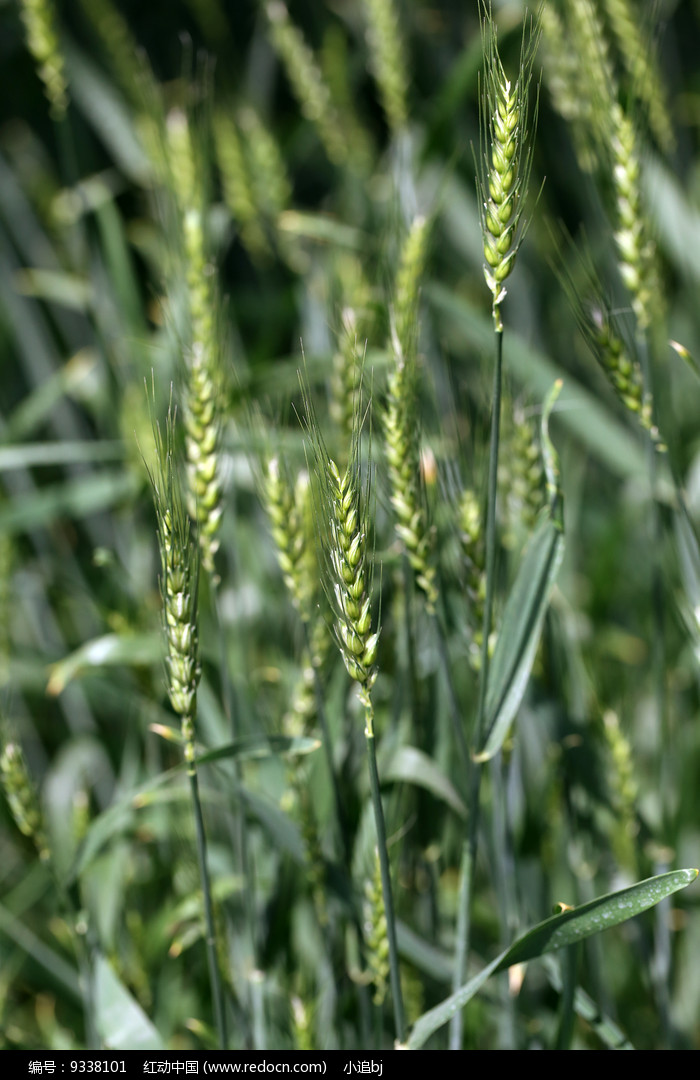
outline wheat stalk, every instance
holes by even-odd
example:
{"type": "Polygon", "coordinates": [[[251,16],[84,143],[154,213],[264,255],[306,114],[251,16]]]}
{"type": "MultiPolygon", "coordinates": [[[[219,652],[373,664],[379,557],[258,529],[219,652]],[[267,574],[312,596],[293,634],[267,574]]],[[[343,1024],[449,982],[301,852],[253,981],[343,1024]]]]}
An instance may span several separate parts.
{"type": "Polygon", "coordinates": [[[169,411],[166,423],[166,434],[163,438],[159,425],[155,424],[156,466],[151,476],[157,521],[161,564],[161,587],[163,606],[163,622],[167,648],[166,660],[169,698],[174,711],[180,718],[183,752],[187,767],[194,815],[198,859],[204,906],[208,968],[220,1047],[225,1050],[227,1040],[223,992],[217,958],[216,935],[207,856],[207,848],[199,789],[195,744],[197,689],[201,673],[198,651],[198,615],[197,604],[200,553],[190,520],[186,513],[180,487],[174,448],[174,413],[169,411]]]}

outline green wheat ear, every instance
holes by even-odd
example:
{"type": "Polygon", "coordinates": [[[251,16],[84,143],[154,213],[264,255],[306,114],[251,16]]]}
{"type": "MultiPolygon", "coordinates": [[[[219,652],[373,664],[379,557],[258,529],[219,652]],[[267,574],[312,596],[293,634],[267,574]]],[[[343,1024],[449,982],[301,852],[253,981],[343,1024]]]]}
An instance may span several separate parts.
{"type": "Polygon", "coordinates": [[[25,28],[27,47],[35,62],[39,76],[44,86],[45,95],[49,102],[52,116],[57,120],[63,119],[69,104],[68,85],[63,54],[60,47],[54,6],[52,0],[20,0],[20,15],[25,28]]]}
{"type": "Polygon", "coordinates": [[[186,377],[183,394],[187,460],[187,502],[190,515],[196,525],[204,569],[215,578],[215,556],[220,544],[219,533],[223,509],[222,485],[220,472],[221,402],[223,394],[218,295],[208,249],[201,161],[189,118],[178,108],[168,115],[167,134],[171,180],[180,222],[184,275],[186,280],[189,315],[189,342],[185,354],[186,377]]]}
{"type": "Polygon", "coordinates": [[[365,930],[367,942],[369,970],[374,991],[373,998],[375,1006],[382,1006],[386,996],[390,972],[386,914],[382,892],[381,871],[378,851],[375,847],[374,854],[372,875],[365,880],[364,888],[365,900],[365,930]]]}
{"type": "Polygon", "coordinates": [[[617,318],[606,301],[589,255],[585,252],[581,257],[581,270],[584,276],[583,290],[579,290],[570,276],[564,271],[563,282],[580,330],[588,346],[610,386],[625,409],[636,417],[638,423],[648,432],[658,451],[664,451],[665,447],[653,419],[653,399],[646,389],[641,365],[636,353],[635,343],[630,343],[617,318]]]}
{"type": "Polygon", "coordinates": [[[166,642],[166,666],[168,678],[168,693],[173,710],[180,717],[185,759],[190,764],[194,763],[195,747],[194,727],[196,716],[196,701],[200,672],[198,653],[198,616],[197,612],[199,565],[199,552],[190,519],[185,509],[174,446],[174,413],[169,409],[164,437],[158,424],[154,423],[154,436],[156,447],[156,465],[151,477],[157,521],[161,569],[161,588],[163,604],[163,623],[166,642]]]}
{"type": "Polygon", "coordinates": [[[349,675],[358,685],[358,695],[365,708],[370,731],[372,714],[370,692],[377,675],[375,664],[380,631],[372,631],[372,569],[369,549],[371,474],[368,468],[364,481],[361,454],[361,433],[362,419],[357,409],[346,470],[342,472],[328,452],[308,395],[305,390],[306,426],[311,448],[315,481],[315,515],[321,551],[322,581],[333,612],[333,629],[342,658],[349,675]]]}
{"type": "Polygon", "coordinates": [[[0,726],[0,783],[14,821],[20,832],[32,841],[41,860],[45,863],[50,858],[50,854],[44,820],[35,786],[29,772],[20,743],[14,736],[8,723],[2,722],[0,726]]]}
{"type": "Polygon", "coordinates": [[[292,21],[287,6],[280,0],[270,0],[265,5],[265,9],[271,42],[284,67],[290,84],[304,115],[314,126],[330,160],[337,165],[346,164],[348,157],[348,149],[339,115],[334,105],[330,91],[315,56],[298,28],[292,21]]]}
{"type": "Polygon", "coordinates": [[[512,271],[527,225],[523,215],[532,162],[532,134],[537,118],[537,101],[530,122],[529,111],[529,94],[534,58],[540,35],[539,22],[534,24],[529,20],[524,24],[518,75],[514,82],[507,78],[498,51],[496,28],[489,9],[484,12],[483,27],[485,66],[481,91],[481,167],[477,169],[477,183],[485,260],[484,274],[493,298],[493,317],[496,330],[502,331],[500,306],[506,294],[504,283],[512,271]]]}
{"type": "Polygon", "coordinates": [[[616,205],[616,222],[614,234],[620,275],[630,295],[631,303],[640,328],[644,331],[653,323],[661,308],[661,292],[657,275],[655,246],[650,233],[649,224],[642,204],[640,152],[635,126],[616,102],[612,108],[612,136],[611,140],[612,174],[616,205]]]}
{"type": "Polygon", "coordinates": [[[648,19],[640,18],[639,5],[631,0],[603,0],[603,5],[625,67],[631,80],[634,96],[645,106],[650,127],[660,147],[668,154],[673,148],[675,141],[672,123],[669,115],[666,92],[659,69],[649,30],[648,19]]]}

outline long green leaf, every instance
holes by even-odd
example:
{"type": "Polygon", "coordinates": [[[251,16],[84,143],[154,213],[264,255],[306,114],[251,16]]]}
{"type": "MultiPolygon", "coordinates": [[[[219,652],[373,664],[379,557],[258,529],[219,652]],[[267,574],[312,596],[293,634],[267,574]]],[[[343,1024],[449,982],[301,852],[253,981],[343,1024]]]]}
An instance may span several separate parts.
{"type": "Polygon", "coordinates": [[[486,761],[496,754],[505,740],[526,688],[536,653],[551,593],[564,552],[564,534],[548,516],[542,521],[531,538],[528,548],[507,601],[490,668],[486,707],[486,734],[483,746],[475,756],[476,761],[486,761]]]}
{"type": "Polygon", "coordinates": [[[647,879],[625,889],[599,897],[579,907],[547,919],[530,930],[451,996],[419,1018],[411,1033],[407,1044],[409,1049],[420,1049],[432,1034],[447,1023],[455,1013],[466,1005],[492,974],[590,937],[641,913],[673,893],[691,884],[698,875],[698,869],[682,869],[647,879]]]}
{"type": "Polygon", "coordinates": [[[88,348],[83,348],[66,363],[52,374],[43,379],[16,407],[9,417],[2,435],[2,444],[11,444],[22,440],[33,434],[52,413],[63,396],[79,393],[81,385],[86,385],[96,372],[99,362],[98,356],[88,348]]]}
{"type": "Polygon", "coordinates": [[[94,301],[94,288],[93,283],[77,275],[61,271],[30,267],[19,270],[15,275],[15,288],[24,296],[38,298],[50,303],[54,303],[82,313],[86,312],[94,301]]]}
{"type": "Polygon", "coordinates": [[[387,761],[382,760],[380,772],[382,782],[402,782],[414,784],[423,788],[449,805],[461,817],[466,817],[466,807],[456,790],[439,766],[423,752],[413,747],[405,746],[397,749],[387,761]]]}
{"type": "Polygon", "coordinates": [[[158,631],[148,634],[108,634],[87,642],[70,654],[51,666],[47,692],[52,695],[60,694],[67,684],[74,679],[93,669],[116,665],[137,666],[147,666],[163,658],[162,636],[158,631]]]}
{"type": "Polygon", "coordinates": [[[235,757],[238,761],[255,760],[277,756],[290,757],[308,754],[318,749],[321,744],[318,739],[306,736],[285,736],[277,735],[267,736],[263,735],[257,736],[253,735],[240,737],[233,742],[197,755],[197,763],[201,765],[235,757]]]}
{"type": "Polygon", "coordinates": [[[104,958],[100,956],[96,961],[94,974],[95,994],[95,1020],[98,1033],[106,1049],[117,1050],[144,1050],[153,1051],[164,1049],[165,1041],[104,958]]]}
{"type": "Polygon", "coordinates": [[[531,539],[507,602],[490,669],[486,705],[486,719],[484,743],[475,756],[476,761],[485,761],[494,756],[503,744],[524,694],[537,650],[551,594],[564,553],[563,502],[559,482],[558,458],[549,434],[549,418],[562,386],[561,380],[557,380],[547,396],[542,414],[542,441],[549,502],[549,507],[531,539]]]}
{"type": "Polygon", "coordinates": [[[124,444],[117,440],[90,441],[86,440],[76,441],[56,441],[0,447],[0,471],[23,469],[38,466],[47,466],[54,467],[58,465],[120,460],[125,456],[124,444]]]}
{"type": "Polygon", "coordinates": [[[536,926],[510,947],[501,965],[502,969],[569,945],[616,925],[648,909],[666,897],[692,883],[698,875],[698,869],[681,869],[650,878],[624,889],[597,898],[569,911],[555,915],[536,926]]]}

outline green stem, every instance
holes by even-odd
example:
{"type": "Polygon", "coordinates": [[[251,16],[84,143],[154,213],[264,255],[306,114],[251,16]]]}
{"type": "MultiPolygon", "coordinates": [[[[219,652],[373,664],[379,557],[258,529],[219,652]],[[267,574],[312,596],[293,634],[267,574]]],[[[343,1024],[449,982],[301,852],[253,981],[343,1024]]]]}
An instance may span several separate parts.
{"type": "MultiPolygon", "coordinates": [[[[251,970],[256,970],[257,952],[255,910],[255,881],[252,873],[243,810],[241,806],[233,806],[231,818],[231,837],[235,864],[246,884],[243,901],[249,940],[251,970]]],[[[217,624],[220,647],[219,662],[222,704],[229,726],[232,743],[241,733],[241,725],[238,699],[230,678],[227,651],[227,633],[222,620],[218,580],[213,574],[209,578],[213,610],[217,624]]],[[[256,1044],[251,1033],[251,1017],[254,1010],[253,989],[248,981],[246,997],[248,1030],[246,1034],[247,1045],[256,1044]]],[[[241,763],[234,757],[232,764],[236,785],[239,790],[242,783],[241,763]]]]}
{"type": "MultiPolygon", "coordinates": [[[[516,939],[518,925],[513,852],[507,824],[507,795],[501,751],[488,762],[492,794],[491,799],[490,859],[492,867],[498,912],[501,948],[506,949],[511,941],[516,939]]],[[[501,1002],[501,1012],[499,1022],[499,1048],[503,1050],[516,1050],[517,1035],[515,1019],[515,999],[509,988],[507,973],[498,976],[501,1002]]]]}
{"type": "Polygon", "coordinates": [[[323,749],[332,790],[335,814],[341,847],[341,852],[345,866],[350,866],[350,849],[349,832],[341,795],[339,781],[333,757],[332,743],[325,706],[323,688],[317,666],[314,662],[314,653],[309,624],[306,620],[302,619],[305,649],[312,667],[316,710],[321,731],[323,749]]]}
{"type": "MultiPolygon", "coordinates": [[[[486,550],[486,592],[482,632],[483,636],[477,716],[473,734],[473,745],[477,750],[481,749],[483,734],[489,670],[489,640],[491,631],[495,590],[496,540],[496,504],[502,384],[503,331],[497,320],[495,332],[495,360],[487,499],[486,550]]],[[[453,991],[457,990],[464,982],[469,950],[471,905],[474,875],[477,856],[482,768],[472,760],[470,773],[469,796],[469,837],[463,848],[462,856],[453,983],[453,991]]],[[[458,1010],[450,1023],[450,1050],[460,1050],[462,1041],[462,1010],[458,1010]]]]}
{"type": "Polygon", "coordinates": [[[403,587],[404,613],[406,637],[406,684],[409,690],[413,735],[417,746],[424,750],[424,727],[419,706],[417,682],[416,674],[417,670],[416,661],[413,609],[414,574],[405,551],[402,559],[403,569],[403,587]]]}
{"type": "MultiPolygon", "coordinates": [[[[651,504],[650,534],[652,558],[651,572],[652,664],[656,710],[658,757],[657,783],[661,806],[662,844],[671,844],[672,811],[670,804],[674,790],[670,755],[672,743],[667,704],[666,679],[666,648],[664,618],[665,613],[663,575],[661,560],[663,537],[663,524],[656,492],[658,473],[658,450],[651,436],[647,436],[646,448],[651,504]]],[[[674,1048],[673,1030],[668,991],[671,961],[670,922],[668,918],[668,904],[659,904],[655,911],[655,935],[652,983],[666,1043],[670,1048],[674,1048]]],[[[639,337],[638,345],[646,393],[652,403],[652,423],[658,427],[652,373],[652,361],[647,337],[639,337]]]]}
{"type": "Polygon", "coordinates": [[[196,766],[193,760],[188,771],[194,815],[197,853],[199,870],[204,902],[206,938],[205,937],[210,984],[220,1049],[227,1049],[227,1041],[224,999],[216,952],[216,941],[209,873],[207,863],[207,849],[196,766]]]}
{"type": "Polygon", "coordinates": [[[375,738],[373,728],[373,711],[368,695],[364,700],[366,715],[365,733],[370,777],[370,785],[377,837],[383,897],[386,917],[389,949],[390,977],[392,992],[396,1036],[399,1042],[403,1044],[405,1037],[405,1027],[404,1012],[400,980],[398,952],[393,901],[384,817],[376,758],[375,738]]]}
{"type": "Polygon", "coordinates": [[[436,631],[436,637],[441,665],[447,689],[449,708],[455,740],[458,747],[464,774],[468,775],[470,767],[470,757],[468,745],[464,730],[463,720],[451,672],[446,635],[446,621],[444,599],[444,593],[441,613],[437,611],[433,615],[436,631]]]}
{"type": "Polygon", "coordinates": [[[576,943],[563,950],[562,969],[562,995],[560,1015],[554,1050],[570,1050],[575,1026],[575,999],[577,983],[577,974],[580,945],[576,943]]]}
{"type": "MultiPolygon", "coordinates": [[[[325,705],[323,688],[318,668],[314,661],[312,642],[308,621],[302,619],[305,648],[312,666],[316,707],[320,727],[325,758],[332,788],[336,820],[340,841],[340,849],[344,867],[349,871],[351,864],[351,847],[348,825],[343,803],[339,779],[333,758],[332,744],[325,705]]],[[[357,990],[363,1038],[368,1040],[371,1022],[371,1006],[367,987],[358,985],[357,990]]],[[[364,967],[364,944],[361,921],[354,902],[352,908],[352,921],[357,934],[360,960],[364,967]]]]}

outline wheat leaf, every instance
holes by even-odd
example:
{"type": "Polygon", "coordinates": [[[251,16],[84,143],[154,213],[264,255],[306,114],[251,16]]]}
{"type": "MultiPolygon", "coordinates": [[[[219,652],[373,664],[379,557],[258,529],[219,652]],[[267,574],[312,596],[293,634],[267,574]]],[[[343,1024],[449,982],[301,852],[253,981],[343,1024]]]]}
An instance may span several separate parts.
{"type": "Polygon", "coordinates": [[[645,880],[625,889],[599,897],[578,907],[547,919],[526,933],[458,990],[440,1004],[422,1015],[415,1024],[408,1041],[408,1049],[420,1049],[431,1035],[446,1023],[469,1002],[491,975],[523,962],[582,940],[638,915],[673,893],[691,884],[698,875],[698,869],[681,869],[645,880]]]}

